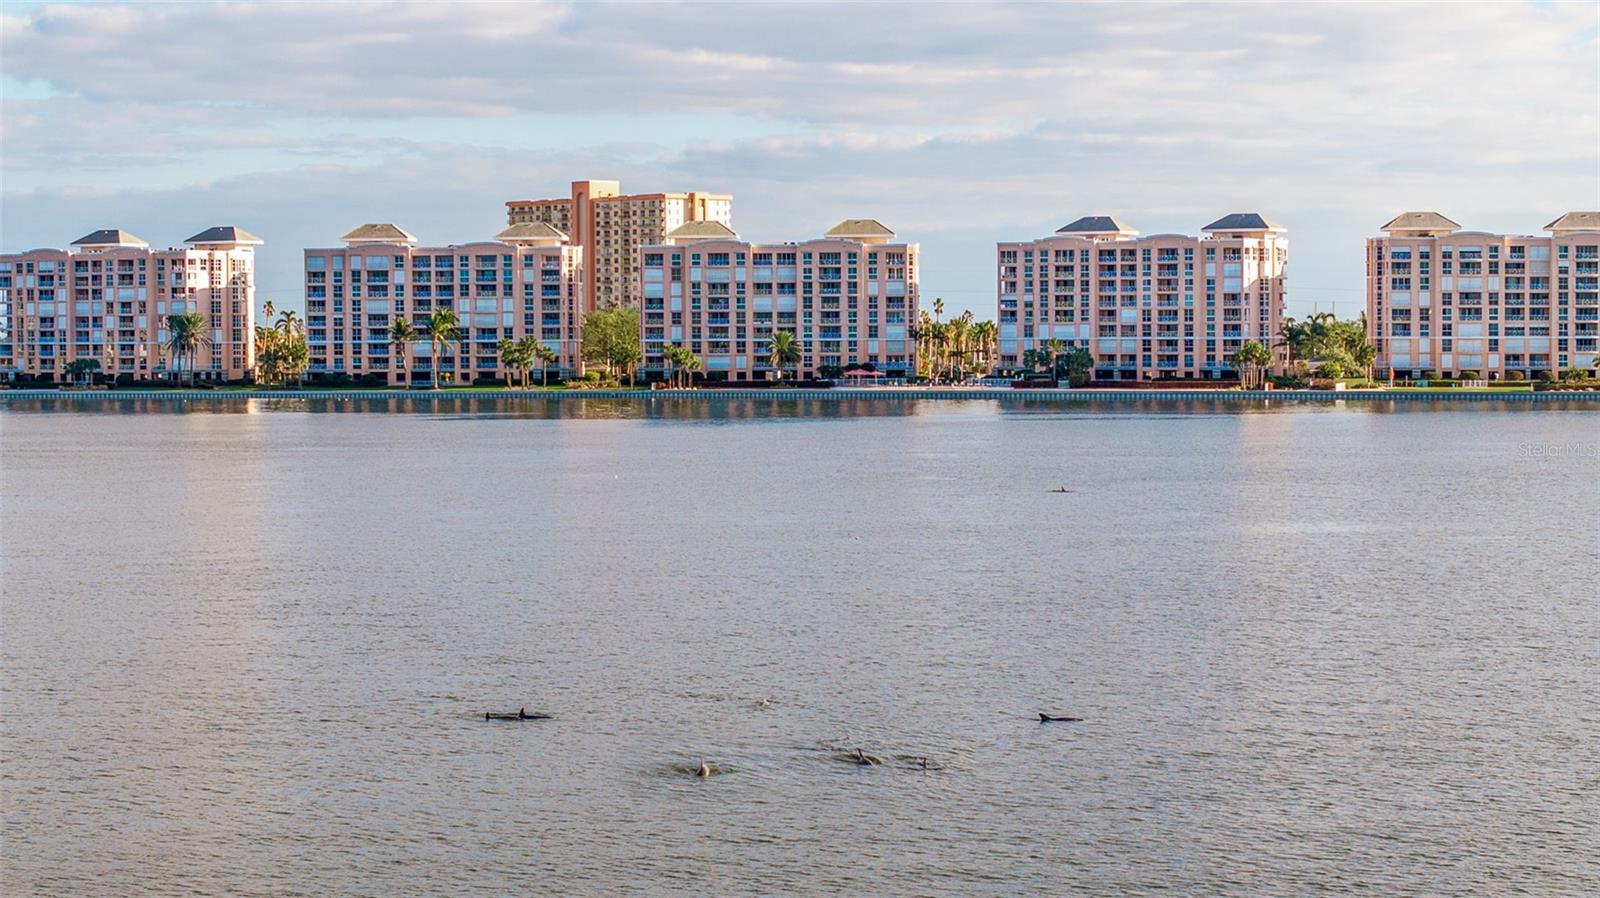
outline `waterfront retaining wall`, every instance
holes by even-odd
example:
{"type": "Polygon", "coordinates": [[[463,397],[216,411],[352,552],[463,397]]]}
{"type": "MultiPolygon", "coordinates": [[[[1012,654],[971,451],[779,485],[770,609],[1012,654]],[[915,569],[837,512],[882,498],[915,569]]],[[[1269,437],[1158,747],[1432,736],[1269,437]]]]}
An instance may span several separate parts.
{"type": "Polygon", "coordinates": [[[208,390],[100,390],[96,391],[0,390],[0,405],[8,401],[50,399],[85,401],[136,399],[188,400],[292,399],[404,399],[411,400],[503,398],[561,400],[597,398],[630,399],[642,402],[662,401],[740,399],[803,400],[1014,400],[1032,402],[1181,401],[1284,402],[1346,400],[1538,402],[1548,400],[1600,400],[1600,392],[1466,390],[1435,392],[1286,390],[1264,391],[1216,390],[1063,389],[1018,391],[1007,388],[863,389],[844,388],[820,390],[723,389],[699,391],[592,390],[499,390],[495,391],[413,390],[270,390],[248,391],[208,390]]]}

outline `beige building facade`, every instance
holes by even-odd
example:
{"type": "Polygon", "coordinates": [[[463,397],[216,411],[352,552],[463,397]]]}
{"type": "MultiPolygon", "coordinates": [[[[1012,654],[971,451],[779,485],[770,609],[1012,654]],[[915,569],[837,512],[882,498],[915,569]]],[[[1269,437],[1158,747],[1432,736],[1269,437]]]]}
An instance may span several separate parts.
{"type": "Polygon", "coordinates": [[[507,201],[508,224],[546,223],[569,235],[572,244],[583,249],[585,260],[585,279],[590,288],[590,310],[616,303],[639,307],[638,247],[662,242],[668,233],[687,222],[709,221],[732,226],[732,195],[701,192],[622,194],[618,181],[586,180],[573,182],[569,198],[507,201]]]}
{"type": "Polygon", "coordinates": [[[1369,336],[1376,349],[1378,372],[1403,377],[1476,375],[1480,379],[1499,380],[1514,372],[1529,379],[1574,368],[1593,369],[1600,349],[1600,212],[1569,212],[1546,225],[1547,236],[1515,235],[1462,230],[1460,225],[1437,212],[1404,212],[1381,227],[1384,236],[1367,239],[1366,295],[1369,336]]]}
{"type": "Polygon", "coordinates": [[[1204,226],[1201,236],[1178,234],[1142,235],[1113,216],[1084,216],[1048,236],[1034,241],[1000,243],[997,247],[997,319],[1000,367],[1021,367],[1024,354],[1055,339],[1068,349],[1085,348],[1093,355],[1095,381],[1234,378],[1230,357],[1247,341],[1256,341],[1281,355],[1276,348],[1286,299],[1287,235],[1284,227],[1257,213],[1233,213],[1204,226]]]}
{"type": "Polygon", "coordinates": [[[177,361],[169,350],[168,316],[198,312],[207,320],[207,340],[194,357],[194,378],[203,381],[243,380],[254,365],[255,249],[263,241],[241,228],[218,225],[190,237],[182,248],[152,249],[147,242],[122,229],[101,229],[73,242],[71,250],[43,249],[0,255],[0,379],[67,381],[66,366],[78,358],[98,361],[101,374],[139,380],[172,378],[189,374],[189,360],[177,361]]]}
{"type": "Polygon", "coordinates": [[[559,230],[545,223],[517,224],[502,231],[489,241],[430,247],[417,246],[415,237],[395,224],[365,224],[343,235],[344,247],[304,250],[304,263],[307,341],[310,351],[309,376],[314,380],[337,374],[380,377],[390,385],[432,384],[436,373],[446,374],[443,383],[467,384],[483,379],[519,376],[502,366],[497,345],[504,339],[517,340],[530,335],[558,354],[560,372],[571,374],[579,367],[581,319],[585,303],[583,253],[559,230]],[[454,311],[458,319],[460,338],[435,360],[430,342],[421,332],[427,319],[441,308],[454,311]],[[408,346],[391,345],[391,328],[401,316],[409,319],[420,336],[408,346]]]}
{"type": "Polygon", "coordinates": [[[914,374],[914,343],[910,331],[918,318],[919,245],[896,241],[894,232],[873,219],[855,219],[842,222],[817,239],[788,243],[755,244],[743,241],[727,225],[713,221],[688,222],[669,233],[661,244],[641,247],[639,290],[642,300],[644,371],[654,376],[665,371],[663,351],[669,345],[685,346],[700,358],[703,376],[710,380],[759,381],[773,377],[766,347],[774,330],[794,333],[802,355],[798,365],[784,372],[784,377],[814,378],[823,367],[870,364],[890,378],[914,374]]]}

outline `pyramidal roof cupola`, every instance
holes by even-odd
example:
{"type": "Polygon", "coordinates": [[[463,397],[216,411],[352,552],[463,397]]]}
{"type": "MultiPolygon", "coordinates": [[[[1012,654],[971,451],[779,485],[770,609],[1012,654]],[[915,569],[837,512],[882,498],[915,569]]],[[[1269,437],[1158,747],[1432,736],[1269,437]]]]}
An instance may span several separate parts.
{"type": "Polygon", "coordinates": [[[496,234],[495,239],[509,244],[551,246],[567,243],[569,238],[566,233],[548,223],[540,222],[526,222],[513,225],[496,234]]]}
{"type": "Polygon", "coordinates": [[[72,245],[88,250],[103,249],[118,247],[148,247],[148,242],[141,238],[119,228],[98,229],[73,242],[72,245]]]}
{"type": "Polygon", "coordinates": [[[865,243],[885,243],[895,238],[895,232],[875,219],[846,219],[824,232],[824,238],[853,240],[865,243]]]}
{"type": "Polygon", "coordinates": [[[259,246],[265,242],[260,238],[242,228],[234,226],[214,226],[188,238],[185,243],[199,247],[227,247],[231,248],[259,246]]]}
{"type": "Polygon", "coordinates": [[[1137,236],[1139,231],[1113,216],[1100,215],[1098,216],[1084,216],[1056,230],[1057,234],[1088,237],[1128,237],[1137,236]]]}
{"type": "Polygon", "coordinates": [[[369,223],[358,226],[347,233],[340,238],[349,245],[374,244],[416,244],[416,238],[409,232],[392,223],[369,223]]]}
{"type": "Polygon", "coordinates": [[[1429,211],[1413,211],[1401,213],[1379,229],[1391,235],[1416,236],[1432,236],[1452,233],[1462,228],[1459,224],[1438,213],[1429,211]]]}

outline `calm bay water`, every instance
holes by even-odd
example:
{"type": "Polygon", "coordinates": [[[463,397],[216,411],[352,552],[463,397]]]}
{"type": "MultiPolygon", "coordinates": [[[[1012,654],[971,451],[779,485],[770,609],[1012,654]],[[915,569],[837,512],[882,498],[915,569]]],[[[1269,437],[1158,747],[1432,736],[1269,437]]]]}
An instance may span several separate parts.
{"type": "Polygon", "coordinates": [[[1023,402],[654,401],[441,401],[386,415],[359,401],[50,403],[0,405],[0,826],[0,886],[14,895],[850,894],[1584,895],[1600,878],[1600,415],[1581,404],[1050,404],[1023,402]],[[540,723],[485,723],[483,712],[523,707],[556,715],[540,723]],[[885,761],[866,768],[839,759],[857,746],[885,761]],[[1039,725],[1037,711],[1084,716],[1084,723],[1039,725]],[[722,771],[704,782],[689,774],[703,758],[722,771]]]}

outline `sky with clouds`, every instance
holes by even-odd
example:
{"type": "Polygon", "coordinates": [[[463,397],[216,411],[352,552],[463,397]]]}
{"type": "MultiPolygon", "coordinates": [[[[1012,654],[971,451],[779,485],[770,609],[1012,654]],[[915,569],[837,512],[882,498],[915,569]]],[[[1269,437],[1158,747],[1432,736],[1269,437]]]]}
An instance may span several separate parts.
{"type": "Polygon", "coordinates": [[[1400,210],[1437,209],[1470,228],[1531,233],[1569,209],[1600,209],[1600,5],[1594,2],[1199,4],[719,4],[433,3],[45,4],[8,1],[0,8],[0,249],[61,246],[97,227],[121,227],[166,246],[213,224],[236,224],[262,235],[257,293],[282,305],[299,305],[300,249],[328,245],[355,223],[394,220],[431,244],[487,238],[503,225],[505,199],[565,195],[574,178],[620,179],[625,191],[701,190],[734,193],[734,225],[747,240],[802,240],[847,217],[876,217],[924,247],[923,295],[994,317],[994,242],[1040,236],[1083,214],[1114,214],[1146,232],[1191,232],[1228,211],[1262,211],[1291,229],[1290,313],[1362,307],[1363,239],[1400,210]]]}

